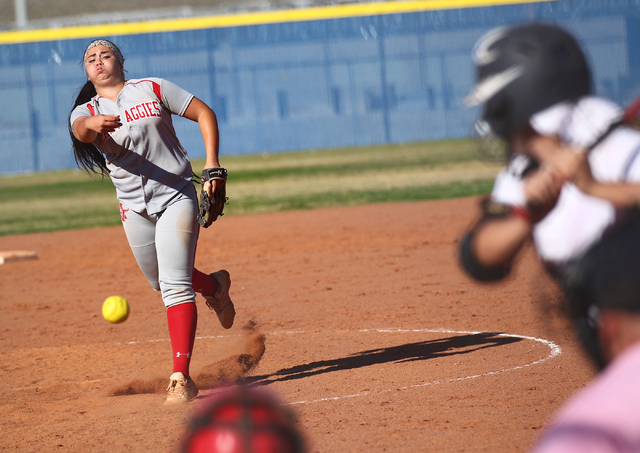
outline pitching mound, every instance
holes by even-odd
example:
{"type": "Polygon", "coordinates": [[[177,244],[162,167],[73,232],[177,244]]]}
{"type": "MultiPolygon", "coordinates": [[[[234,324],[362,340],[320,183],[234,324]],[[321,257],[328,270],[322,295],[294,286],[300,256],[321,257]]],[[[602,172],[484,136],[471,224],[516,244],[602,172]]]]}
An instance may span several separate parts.
{"type": "Polygon", "coordinates": [[[223,218],[201,234],[195,265],[206,273],[228,268],[232,279],[231,292],[237,313],[235,326],[224,331],[200,298],[198,326],[191,374],[202,392],[193,404],[163,407],[165,389],[172,370],[171,352],[164,305],[137,268],[121,227],[5,237],[0,237],[0,250],[35,250],[38,259],[7,262],[0,267],[0,343],[4,357],[0,369],[0,401],[6,415],[0,422],[4,451],[174,452],[196,407],[221,384],[241,381],[275,391],[294,410],[313,451],[488,451],[527,451],[554,410],[593,375],[569,329],[548,313],[560,296],[528,248],[509,280],[497,285],[480,285],[468,279],[457,266],[458,237],[475,217],[477,198],[429,202],[388,204],[223,218]],[[127,298],[132,312],[123,324],[109,324],[101,316],[102,301],[115,293],[127,298]]]}

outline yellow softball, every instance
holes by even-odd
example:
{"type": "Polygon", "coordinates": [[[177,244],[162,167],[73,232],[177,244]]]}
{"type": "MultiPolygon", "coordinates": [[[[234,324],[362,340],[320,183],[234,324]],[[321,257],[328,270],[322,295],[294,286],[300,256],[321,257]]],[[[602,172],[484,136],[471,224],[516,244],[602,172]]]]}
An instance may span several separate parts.
{"type": "Polygon", "coordinates": [[[129,304],[125,298],[118,296],[110,296],[103,302],[102,311],[103,317],[108,321],[112,323],[120,323],[126,320],[130,311],[129,304]]]}

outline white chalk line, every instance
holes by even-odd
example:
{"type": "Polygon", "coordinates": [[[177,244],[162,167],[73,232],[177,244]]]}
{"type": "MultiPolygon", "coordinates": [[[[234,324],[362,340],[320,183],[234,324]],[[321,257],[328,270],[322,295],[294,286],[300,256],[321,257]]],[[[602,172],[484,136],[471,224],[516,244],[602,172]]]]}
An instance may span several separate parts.
{"type": "Polygon", "coordinates": [[[526,364],[500,370],[457,378],[453,378],[428,382],[395,388],[376,391],[372,391],[332,397],[327,397],[314,400],[306,400],[290,402],[286,405],[310,404],[314,403],[361,397],[374,394],[382,394],[397,391],[409,390],[433,385],[450,383],[496,375],[529,367],[542,363],[561,354],[562,352],[561,348],[554,342],[540,338],[529,336],[513,334],[480,332],[474,331],[458,331],[446,329],[360,329],[359,332],[399,333],[409,332],[432,333],[452,333],[456,334],[489,335],[517,338],[534,341],[544,344],[550,348],[550,352],[547,356],[532,362],[526,364]]]}
{"type": "MultiPolygon", "coordinates": [[[[357,332],[364,333],[370,332],[385,333],[443,333],[473,335],[492,335],[515,338],[539,342],[550,348],[550,353],[544,358],[522,365],[495,371],[462,377],[428,382],[395,388],[376,391],[371,391],[346,395],[322,398],[314,400],[305,400],[287,403],[288,405],[307,404],[353,398],[374,394],[379,394],[412,389],[434,385],[450,383],[496,375],[529,367],[542,363],[561,354],[561,348],[552,341],[530,336],[512,334],[471,331],[461,331],[446,329],[411,329],[389,328],[373,328],[371,329],[358,329],[357,332]]],[[[302,330],[293,330],[289,331],[276,331],[270,332],[264,335],[289,335],[313,333],[322,333],[319,331],[309,332],[302,330]]],[[[151,339],[115,343],[115,345],[132,345],[144,343],[165,342],[171,339],[151,339]]],[[[198,336],[197,340],[216,339],[234,337],[242,337],[242,334],[224,334],[222,335],[198,336]]],[[[352,332],[348,329],[335,329],[333,333],[352,332]]],[[[90,381],[95,382],[103,381],[99,379],[90,381]]],[[[81,381],[77,384],[83,384],[88,382],[81,381]]]]}

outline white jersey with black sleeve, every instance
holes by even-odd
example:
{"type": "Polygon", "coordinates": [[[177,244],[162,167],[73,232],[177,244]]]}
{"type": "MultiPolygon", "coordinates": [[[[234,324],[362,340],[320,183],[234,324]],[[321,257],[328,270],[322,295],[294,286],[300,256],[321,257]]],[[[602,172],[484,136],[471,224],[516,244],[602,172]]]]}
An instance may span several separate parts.
{"type": "MultiPolygon", "coordinates": [[[[557,203],[545,218],[535,225],[533,235],[536,250],[542,261],[552,265],[564,265],[577,258],[590,247],[600,240],[603,234],[616,220],[617,213],[613,205],[607,201],[583,194],[573,183],[565,183],[557,203]]],[[[585,148],[614,121],[621,117],[621,108],[609,101],[595,97],[585,97],[577,103],[560,103],[533,116],[530,121],[531,126],[542,135],[557,136],[566,143],[579,148],[585,148]]],[[[625,182],[640,183],[640,132],[626,127],[620,127],[589,153],[589,163],[595,179],[604,183],[625,182]]],[[[525,203],[522,169],[526,166],[525,157],[516,157],[511,162],[509,168],[498,174],[491,197],[495,202],[522,207],[525,203]]]]}
{"type": "Polygon", "coordinates": [[[194,96],[171,82],[160,78],[146,78],[127,81],[115,102],[98,95],[94,96],[91,101],[75,108],[70,117],[71,126],[78,118],[102,114],[109,115],[119,115],[122,126],[110,134],[99,134],[94,144],[105,156],[111,179],[114,183],[119,201],[134,211],[155,214],[162,211],[178,196],[192,186],[192,171],[188,156],[177,137],[171,118],[172,114],[183,116],[194,96]]]}

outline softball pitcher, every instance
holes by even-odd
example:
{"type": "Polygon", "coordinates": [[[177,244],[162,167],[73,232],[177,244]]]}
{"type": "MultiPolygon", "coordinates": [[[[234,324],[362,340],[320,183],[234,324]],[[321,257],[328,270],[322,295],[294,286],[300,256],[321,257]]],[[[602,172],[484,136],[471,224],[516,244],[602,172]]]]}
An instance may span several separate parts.
{"type": "Polygon", "coordinates": [[[208,275],[193,268],[199,231],[198,218],[199,207],[190,162],[176,135],[172,122],[172,115],[179,115],[198,123],[205,143],[206,159],[203,175],[215,174],[222,177],[210,179],[203,177],[203,191],[215,197],[216,193],[224,193],[226,170],[220,168],[218,127],[215,114],[205,103],[171,82],[158,78],[124,80],[124,59],[118,47],[108,40],[96,39],[87,45],[83,58],[88,81],[80,91],[69,119],[70,132],[77,164],[89,172],[109,174],[116,188],[122,223],[131,249],[140,268],[154,290],[160,291],[167,310],[167,318],[173,353],[173,367],[165,404],[185,403],[196,397],[199,392],[189,374],[189,368],[197,325],[196,292],[203,294],[209,308],[215,310],[222,326],[227,329],[233,325],[235,310],[228,292],[231,284],[229,273],[225,269],[208,275]]]}

